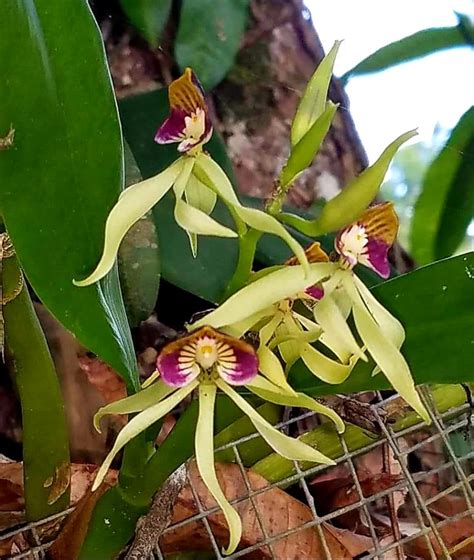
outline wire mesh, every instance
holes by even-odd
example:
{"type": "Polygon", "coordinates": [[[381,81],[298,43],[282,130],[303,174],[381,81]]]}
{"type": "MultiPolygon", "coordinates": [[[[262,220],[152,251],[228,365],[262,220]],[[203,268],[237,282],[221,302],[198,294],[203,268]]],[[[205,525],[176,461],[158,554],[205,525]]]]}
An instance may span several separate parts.
{"type": "MultiPolygon", "coordinates": [[[[212,516],[219,511],[217,506],[206,510],[195,488],[191,486],[198,513],[166,528],[164,535],[195,522],[201,522],[209,539],[209,549],[216,559],[234,559],[246,557],[281,558],[275,551],[276,544],[307,529],[316,530],[320,540],[324,560],[335,560],[326,541],[327,533],[325,529],[330,522],[336,525],[341,516],[357,512],[365,526],[365,535],[372,540],[370,550],[357,557],[366,560],[374,559],[405,558],[404,551],[415,541],[423,539],[425,553],[424,557],[453,559],[459,557],[458,553],[468,544],[474,545],[474,536],[471,534],[453,544],[446,539],[447,528],[457,521],[474,518],[472,465],[474,461],[474,454],[470,429],[471,408],[467,403],[443,413],[436,411],[428,389],[422,389],[422,396],[430,413],[432,424],[429,428],[421,422],[396,432],[384,421],[383,410],[395,397],[384,398],[378,392],[376,404],[369,405],[380,427],[381,437],[362,448],[350,451],[343,436],[339,436],[344,454],[335,460],[337,465],[345,465],[350,476],[351,486],[357,496],[356,500],[333,511],[320,512],[310,487],[312,479],[324,471],[325,466],[316,465],[304,470],[295,461],[293,473],[278,481],[257,489],[253,488],[239,450],[240,445],[257,437],[257,434],[246,436],[221,447],[217,451],[231,449],[245,483],[246,495],[231,502],[236,505],[246,500],[252,509],[259,527],[260,539],[226,557],[222,551],[222,544],[213,532],[212,516]],[[276,488],[298,489],[298,499],[306,505],[311,515],[310,519],[277,533],[269,529],[268,521],[257,505],[258,497],[276,488]],[[398,465],[401,475],[391,486],[365,496],[356,466],[356,461],[378,448],[385,456],[391,455],[392,465],[398,465]],[[397,516],[389,516],[390,525],[382,538],[375,523],[380,517],[376,506],[382,501],[392,508],[396,498],[401,492],[404,496],[402,508],[412,509],[415,522],[411,522],[409,530],[399,524],[397,516]],[[436,464],[416,471],[408,465],[408,459],[434,445],[442,449],[442,460],[436,464]],[[462,497],[465,502],[465,510],[443,517],[434,507],[437,501],[446,496],[462,497]],[[443,481],[442,487],[436,487],[428,497],[421,489],[430,485],[434,477],[443,481]],[[453,436],[463,438],[464,446],[456,452],[453,446],[453,436]]],[[[11,559],[28,558],[35,559],[46,558],[46,552],[51,543],[51,532],[41,530],[46,526],[63,521],[70,510],[38,522],[26,524],[0,535],[0,543],[21,534],[28,548],[12,553],[11,559]]],[[[278,425],[281,430],[289,430],[297,424],[315,417],[314,413],[304,413],[288,419],[278,425]]],[[[158,545],[153,557],[167,558],[158,545]]]]}

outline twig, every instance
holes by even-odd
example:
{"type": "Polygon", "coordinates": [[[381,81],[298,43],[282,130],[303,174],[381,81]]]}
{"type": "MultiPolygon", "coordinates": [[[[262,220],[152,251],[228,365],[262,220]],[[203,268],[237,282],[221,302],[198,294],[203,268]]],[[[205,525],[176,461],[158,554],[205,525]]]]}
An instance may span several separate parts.
{"type": "Polygon", "coordinates": [[[155,494],[152,505],[148,513],[137,521],[137,525],[135,538],[130,548],[125,557],[125,560],[143,560],[149,557],[152,553],[153,549],[158,543],[160,537],[169,524],[171,520],[175,503],[181,490],[185,483],[187,470],[186,465],[182,465],[169,477],[162,487],[160,491],[155,494]]]}

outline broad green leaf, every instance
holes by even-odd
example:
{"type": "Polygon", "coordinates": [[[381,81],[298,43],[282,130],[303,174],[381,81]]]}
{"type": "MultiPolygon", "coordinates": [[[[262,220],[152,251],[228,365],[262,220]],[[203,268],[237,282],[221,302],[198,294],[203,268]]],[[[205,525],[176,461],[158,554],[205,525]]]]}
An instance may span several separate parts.
{"type": "Polygon", "coordinates": [[[432,28],[419,31],[411,35],[387,45],[379,49],[363,60],[350,70],[343,75],[341,79],[346,81],[354,76],[377,72],[398,64],[404,63],[436,52],[442,50],[457,47],[467,46],[469,44],[460,26],[448,27],[432,28]]]}
{"type": "Polygon", "coordinates": [[[438,258],[449,256],[453,253],[464,237],[467,226],[474,215],[474,166],[472,154],[474,149],[474,108],[470,108],[461,118],[451,134],[446,144],[428,168],[424,177],[421,193],[416,203],[410,235],[411,239],[411,249],[416,260],[421,264],[426,264],[438,258]]]}
{"type": "MultiPolygon", "coordinates": [[[[238,245],[235,240],[211,237],[203,237],[199,239],[199,250],[196,258],[193,257],[186,234],[174,221],[174,195],[170,192],[153,209],[153,215],[158,234],[158,240],[167,240],[160,244],[161,267],[162,277],[170,283],[211,302],[218,302],[234,271],[238,255],[238,245]]],[[[176,145],[158,145],[153,140],[156,130],[168,113],[168,100],[167,91],[163,89],[155,92],[144,94],[121,101],[119,105],[124,134],[141,172],[144,178],[148,178],[161,171],[178,158],[176,145]]],[[[215,134],[206,148],[223,168],[228,176],[232,179],[232,170],[222,142],[215,134]]],[[[218,202],[211,216],[218,222],[233,229],[233,221],[222,203],[218,202]]]]}
{"type": "Polygon", "coordinates": [[[294,181],[299,173],[306,169],[310,165],[319,149],[330,127],[338,106],[329,101],[327,107],[306,132],[292,149],[288,160],[282,170],[279,179],[282,186],[286,186],[294,181]]]}
{"type": "MultiPolygon", "coordinates": [[[[120,246],[118,255],[119,265],[119,274],[127,315],[131,326],[136,326],[142,321],[147,319],[153,311],[157,300],[161,273],[159,250],[156,228],[152,216],[148,213],[130,228],[120,246]]],[[[127,187],[142,180],[141,174],[137,166],[129,147],[125,144],[125,183],[127,187]]]]}
{"type": "Polygon", "coordinates": [[[450,189],[445,204],[445,208],[441,220],[436,240],[435,251],[435,259],[440,259],[448,257],[455,253],[466,236],[468,226],[474,218],[474,133],[469,142],[464,149],[464,157],[459,167],[454,181],[450,189]]]}
{"type": "Polygon", "coordinates": [[[291,145],[295,147],[323,113],[325,111],[329,86],[333,71],[334,64],[341,41],[336,41],[328,54],[323,58],[307,85],[300,101],[294,118],[292,123],[291,134],[291,145]]]}
{"type": "Polygon", "coordinates": [[[138,387],[135,358],[115,268],[100,284],[80,289],[71,284],[73,279],[83,277],[97,264],[103,242],[105,220],[123,187],[123,159],[120,127],[100,34],[87,3],[68,0],[52,3],[48,0],[31,0],[27,2],[2,2],[0,10],[0,75],[9,81],[0,90],[0,136],[12,125],[16,132],[13,147],[0,153],[0,204],[5,223],[15,246],[21,264],[37,295],[48,308],[79,341],[107,362],[126,379],[131,387],[138,387]]]}
{"type": "Polygon", "coordinates": [[[150,44],[156,47],[159,42],[161,34],[168,20],[172,2],[172,0],[119,0],[122,8],[130,21],[150,44]]]}
{"type": "Polygon", "coordinates": [[[206,90],[210,90],[224,78],[232,66],[246,25],[248,8],[248,0],[220,0],[216,2],[212,0],[183,0],[181,8],[179,26],[175,44],[175,57],[178,64],[182,69],[189,67],[193,69],[206,90]]]}
{"type": "MultiPolygon", "coordinates": [[[[474,381],[474,346],[471,341],[474,328],[474,315],[471,310],[474,299],[474,252],[435,263],[378,285],[371,290],[373,294],[387,310],[399,320],[405,329],[406,338],[401,350],[409,365],[416,384],[431,383],[454,383],[474,381]]],[[[382,375],[372,376],[374,362],[363,363],[359,361],[346,381],[337,387],[337,393],[348,393],[367,390],[390,388],[389,382],[382,375]]],[[[335,387],[324,383],[312,376],[299,361],[290,372],[290,382],[295,390],[316,394],[333,394],[335,387]]]]}
{"type": "Polygon", "coordinates": [[[325,204],[319,217],[311,221],[305,220],[297,216],[286,214],[281,216],[284,221],[307,235],[316,236],[338,230],[355,221],[376,197],[389,166],[394,156],[401,145],[417,134],[415,130],[403,134],[393,141],[383,152],[375,163],[366,169],[357,177],[350,182],[340,193],[325,204]]]}

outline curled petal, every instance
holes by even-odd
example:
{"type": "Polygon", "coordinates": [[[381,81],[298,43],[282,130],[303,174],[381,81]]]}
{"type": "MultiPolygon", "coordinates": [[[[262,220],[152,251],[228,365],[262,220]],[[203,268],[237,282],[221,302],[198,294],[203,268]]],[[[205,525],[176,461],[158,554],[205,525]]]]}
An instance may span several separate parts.
{"type": "Polygon", "coordinates": [[[111,211],[106,221],[104,247],[102,256],[95,270],[86,279],[79,281],[74,280],[74,284],[81,287],[90,285],[104,277],[112,268],[121,242],[128,230],[162,198],[170,188],[180,173],[184,162],[180,158],[175,163],[159,174],[151,178],[131,186],[122,193],[118,201],[111,211]]]}
{"type": "Polygon", "coordinates": [[[238,236],[235,232],[229,228],[222,225],[217,222],[212,218],[200,210],[183,201],[178,199],[175,206],[175,220],[183,229],[194,234],[232,238],[238,236]]]}
{"type": "Polygon", "coordinates": [[[287,382],[286,376],[280,361],[274,353],[265,346],[261,346],[258,351],[259,365],[260,372],[274,384],[284,389],[291,394],[295,394],[295,392],[287,382]]]}
{"type": "Polygon", "coordinates": [[[353,278],[357,289],[365,304],[382,331],[387,338],[392,341],[396,348],[400,348],[405,340],[405,331],[401,323],[381,305],[362,281],[355,275],[353,278]]]}
{"type": "Polygon", "coordinates": [[[105,415],[114,414],[126,414],[140,412],[156,404],[173,392],[175,388],[165,384],[162,380],[158,380],[157,382],[147,388],[142,390],[137,393],[123,399],[111,403],[105,406],[100,408],[94,416],[94,426],[100,433],[100,424],[101,420],[105,415]]]}
{"type": "Polygon", "coordinates": [[[306,275],[302,266],[287,267],[281,268],[247,285],[233,295],[215,310],[196,322],[194,326],[198,327],[206,324],[218,328],[238,322],[245,319],[250,315],[258,312],[278,302],[290,297],[302,291],[309,285],[315,284],[324,278],[331,275],[337,268],[336,263],[317,263],[309,265],[309,271],[306,275]]]}
{"type": "Polygon", "coordinates": [[[230,387],[220,380],[215,383],[250,419],[259,433],[275,451],[284,457],[291,460],[308,461],[331,465],[335,465],[334,461],[324,455],[298,439],[290,438],[279,431],[261,416],[258,413],[246,400],[230,387]]]}
{"type": "Polygon", "coordinates": [[[388,278],[390,274],[390,266],[388,260],[388,251],[395,241],[398,230],[398,219],[392,203],[387,202],[373,206],[364,212],[358,221],[348,226],[339,232],[335,241],[335,247],[340,256],[343,263],[349,268],[353,268],[358,262],[372,269],[384,278],[388,278]]]}
{"type": "Polygon", "coordinates": [[[342,362],[346,363],[350,356],[354,354],[364,361],[367,361],[367,358],[357,343],[348,325],[339,308],[330,295],[326,295],[322,300],[315,305],[313,311],[316,322],[320,324],[324,332],[321,338],[321,342],[326,346],[331,349],[342,362]]]}
{"type": "Polygon", "coordinates": [[[197,380],[189,385],[178,390],[173,394],[159,403],[148,408],[130,420],[126,426],[120,431],[113,446],[98,471],[94,483],[92,487],[92,491],[96,491],[104,479],[111,464],[117,453],[131,440],[169,412],[187,396],[198,384],[197,380]]]}
{"type": "Polygon", "coordinates": [[[310,371],[317,377],[330,384],[340,384],[349,376],[357,360],[356,356],[351,358],[348,365],[337,362],[329,358],[320,352],[315,348],[309,344],[305,344],[302,350],[301,358],[310,371]]]}
{"type": "Polygon", "coordinates": [[[228,357],[231,353],[236,361],[225,361],[224,356],[220,360],[217,368],[220,376],[231,385],[244,385],[254,378],[258,371],[259,364],[258,361],[258,356],[252,346],[240,340],[229,337],[224,337],[228,342],[228,350],[222,350],[223,355],[225,351],[228,357]]]}
{"type": "Polygon", "coordinates": [[[214,384],[201,384],[199,387],[199,413],[195,435],[195,450],[196,462],[201,478],[221,509],[225,517],[229,530],[229,543],[225,553],[232,554],[236,549],[240,541],[242,533],[242,523],[238,513],[234,509],[227,500],[220,486],[215,472],[214,455],[214,412],[216,392],[216,388],[214,384]]]}
{"type": "Polygon", "coordinates": [[[247,386],[251,391],[261,398],[272,403],[284,406],[288,406],[306,408],[315,412],[326,416],[334,422],[339,433],[343,433],[345,429],[345,425],[343,421],[335,411],[328,407],[323,405],[304,393],[287,393],[282,389],[277,387],[261,376],[256,376],[247,386]]]}
{"type": "Polygon", "coordinates": [[[186,201],[192,206],[209,215],[211,214],[216,204],[217,198],[217,194],[201,182],[192,174],[187,184],[185,192],[186,201]]]}
{"type": "Polygon", "coordinates": [[[415,387],[408,364],[394,343],[385,336],[380,327],[374,319],[361,298],[350,276],[346,276],[344,280],[344,285],[353,302],[353,314],[356,327],[364,344],[376,363],[395,389],[429,425],[431,421],[429,415],[425,408],[415,387]]]}
{"type": "Polygon", "coordinates": [[[168,90],[171,113],[156,133],[155,142],[162,144],[180,142],[178,148],[179,152],[185,152],[208,141],[212,134],[212,126],[207,109],[202,88],[197,78],[190,68],[186,68],[182,76],[171,83],[168,90]]]}

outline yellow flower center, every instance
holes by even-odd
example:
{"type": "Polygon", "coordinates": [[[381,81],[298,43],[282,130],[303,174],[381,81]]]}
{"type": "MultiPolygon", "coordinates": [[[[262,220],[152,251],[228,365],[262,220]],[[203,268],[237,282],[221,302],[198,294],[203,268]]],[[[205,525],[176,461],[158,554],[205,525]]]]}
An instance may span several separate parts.
{"type": "Polygon", "coordinates": [[[206,337],[201,339],[196,342],[195,358],[196,362],[200,365],[202,369],[209,370],[217,362],[218,358],[218,353],[215,340],[206,337]]]}
{"type": "Polygon", "coordinates": [[[197,108],[195,113],[192,113],[191,116],[185,116],[185,122],[184,135],[187,139],[191,139],[197,141],[201,139],[204,134],[205,128],[205,112],[201,108],[197,108]]]}

